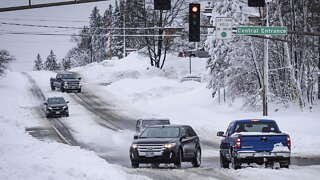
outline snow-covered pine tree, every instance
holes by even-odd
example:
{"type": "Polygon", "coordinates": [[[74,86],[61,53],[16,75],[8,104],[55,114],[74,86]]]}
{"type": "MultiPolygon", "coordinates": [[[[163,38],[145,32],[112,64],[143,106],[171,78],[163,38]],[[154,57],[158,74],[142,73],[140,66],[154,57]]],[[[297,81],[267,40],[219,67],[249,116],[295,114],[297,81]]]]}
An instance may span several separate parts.
{"type": "Polygon", "coordinates": [[[43,69],[44,67],[43,66],[42,57],[41,59],[40,54],[37,54],[36,61],[35,59],[34,64],[35,62],[33,70],[36,71],[44,70],[43,69]]]}
{"type": "Polygon", "coordinates": [[[61,62],[61,69],[63,70],[67,70],[71,68],[71,62],[70,58],[63,58],[61,62]]]}
{"type": "Polygon", "coordinates": [[[112,24],[112,28],[116,28],[113,30],[112,31],[112,35],[119,35],[117,36],[113,36],[112,38],[112,42],[111,46],[112,50],[112,54],[120,59],[121,58],[123,58],[123,45],[124,47],[123,41],[123,37],[120,36],[123,35],[123,30],[117,29],[118,28],[123,28],[124,26],[123,21],[124,23],[124,14],[123,16],[125,4],[124,0],[119,0],[121,1],[116,0],[113,15],[112,24]]]}
{"type": "Polygon", "coordinates": [[[102,61],[104,56],[105,51],[104,42],[104,38],[100,35],[102,35],[102,27],[103,23],[101,15],[99,13],[99,9],[95,6],[89,18],[90,20],[89,25],[90,23],[90,33],[92,36],[92,45],[93,61],[96,62],[96,61],[98,62],[102,61]]]}
{"type": "Polygon", "coordinates": [[[112,26],[112,18],[113,8],[111,4],[110,3],[109,7],[104,13],[102,20],[103,26],[102,33],[103,37],[100,37],[104,40],[102,41],[103,45],[103,59],[107,59],[111,57],[112,59],[112,54],[109,54],[113,52],[110,52],[110,48],[111,44],[110,42],[112,39],[112,37],[110,37],[111,33],[110,27],[111,28],[112,26]]]}
{"type": "Polygon", "coordinates": [[[14,56],[10,54],[10,52],[4,49],[0,49],[0,76],[2,75],[7,67],[7,65],[11,62],[15,60],[15,57],[14,56]]]}
{"type": "Polygon", "coordinates": [[[44,69],[47,70],[52,71],[59,70],[59,66],[58,65],[56,56],[52,50],[51,50],[49,55],[46,60],[44,64],[44,69]]]}
{"type": "MultiPolygon", "coordinates": [[[[256,47],[261,47],[261,40],[245,37],[236,36],[231,40],[218,40],[213,36],[209,36],[206,42],[206,46],[211,56],[208,62],[208,67],[210,71],[210,81],[208,87],[212,89],[212,96],[214,97],[216,93],[221,88],[225,88],[229,92],[232,101],[236,98],[243,97],[246,99],[246,104],[251,105],[248,107],[260,107],[261,97],[260,93],[261,89],[261,59],[260,55],[261,49],[256,47]]],[[[248,15],[251,13],[256,13],[254,9],[247,6],[247,1],[243,0],[226,0],[214,3],[214,8],[212,13],[211,24],[215,25],[215,17],[231,17],[233,20],[233,26],[249,24],[248,15]]],[[[208,34],[215,34],[214,30],[210,30],[208,34]]]]}

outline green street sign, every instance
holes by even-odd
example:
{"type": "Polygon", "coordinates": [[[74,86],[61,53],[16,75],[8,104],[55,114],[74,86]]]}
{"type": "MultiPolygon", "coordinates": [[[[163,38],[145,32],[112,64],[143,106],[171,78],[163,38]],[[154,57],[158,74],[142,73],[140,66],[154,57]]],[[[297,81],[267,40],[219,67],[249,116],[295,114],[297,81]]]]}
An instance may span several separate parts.
{"type": "Polygon", "coordinates": [[[237,34],[240,35],[287,35],[288,29],[287,31],[287,27],[275,27],[257,26],[242,26],[237,27],[237,34]]]}

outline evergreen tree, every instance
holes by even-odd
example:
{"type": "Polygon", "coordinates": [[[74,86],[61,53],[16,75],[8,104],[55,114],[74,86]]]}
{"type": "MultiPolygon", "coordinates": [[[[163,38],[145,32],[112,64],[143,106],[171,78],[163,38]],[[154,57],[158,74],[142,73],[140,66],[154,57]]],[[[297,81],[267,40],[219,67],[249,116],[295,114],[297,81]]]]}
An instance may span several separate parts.
{"type": "Polygon", "coordinates": [[[2,75],[7,67],[7,65],[11,62],[15,60],[15,57],[9,53],[10,52],[4,49],[0,49],[0,76],[2,75]]]}
{"type": "Polygon", "coordinates": [[[123,48],[124,44],[123,41],[123,37],[119,36],[119,35],[123,35],[123,30],[119,29],[119,28],[123,28],[124,17],[123,12],[124,14],[124,1],[122,0],[120,0],[120,3],[118,3],[118,0],[115,1],[115,6],[113,14],[112,24],[112,28],[115,30],[112,30],[112,35],[117,35],[112,37],[112,45],[111,43],[112,49],[112,55],[118,57],[119,59],[123,57],[123,48]]]}
{"type": "Polygon", "coordinates": [[[99,9],[96,7],[94,7],[90,16],[90,23],[89,21],[90,27],[90,33],[92,36],[92,50],[93,60],[94,62],[98,61],[98,62],[102,61],[105,55],[104,39],[102,36],[103,30],[102,32],[103,23],[101,15],[99,13],[99,9]]]}
{"type": "Polygon", "coordinates": [[[43,66],[42,57],[41,59],[40,54],[38,54],[35,61],[34,60],[34,64],[35,62],[33,70],[36,71],[44,70],[43,69],[44,67],[43,66]]]}
{"type": "Polygon", "coordinates": [[[53,52],[52,50],[51,50],[49,55],[46,60],[44,64],[44,69],[47,70],[52,71],[59,70],[59,67],[57,61],[56,56],[53,52]]]}
{"type": "Polygon", "coordinates": [[[61,69],[63,70],[67,70],[71,68],[71,62],[70,58],[63,58],[61,62],[61,69]]]}

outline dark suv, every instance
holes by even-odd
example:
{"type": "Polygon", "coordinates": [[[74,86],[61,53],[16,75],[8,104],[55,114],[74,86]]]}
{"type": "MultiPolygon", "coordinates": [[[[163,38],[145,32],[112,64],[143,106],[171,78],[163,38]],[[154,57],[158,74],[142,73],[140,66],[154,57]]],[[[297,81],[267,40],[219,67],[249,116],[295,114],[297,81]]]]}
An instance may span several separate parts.
{"type": "Polygon", "coordinates": [[[194,167],[199,167],[201,163],[201,153],[200,140],[196,133],[190,126],[184,125],[163,125],[161,126],[155,126],[147,127],[139,136],[137,135],[134,136],[134,140],[130,148],[129,153],[133,169],[139,167],[140,163],[152,164],[153,166],[158,167],[160,163],[173,163],[177,167],[181,167],[181,162],[191,162],[194,167]]]}
{"type": "Polygon", "coordinates": [[[52,98],[47,98],[47,101],[44,103],[45,107],[45,114],[47,118],[55,116],[56,117],[67,116],[67,117],[69,116],[69,112],[67,103],[69,103],[68,101],[64,101],[66,100],[62,97],[50,97],[52,98]]]}

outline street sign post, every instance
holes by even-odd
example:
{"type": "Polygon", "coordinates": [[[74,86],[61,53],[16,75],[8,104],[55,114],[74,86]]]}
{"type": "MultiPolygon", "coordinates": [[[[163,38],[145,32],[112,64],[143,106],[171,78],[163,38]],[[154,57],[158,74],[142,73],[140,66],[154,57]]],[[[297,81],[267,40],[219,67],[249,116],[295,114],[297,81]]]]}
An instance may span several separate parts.
{"type": "Polygon", "coordinates": [[[232,18],[222,17],[216,17],[216,39],[226,40],[231,39],[232,39],[232,18]]]}
{"type": "Polygon", "coordinates": [[[238,27],[237,28],[237,34],[240,35],[287,35],[288,32],[287,27],[277,27],[259,26],[240,26],[238,27]]]}

